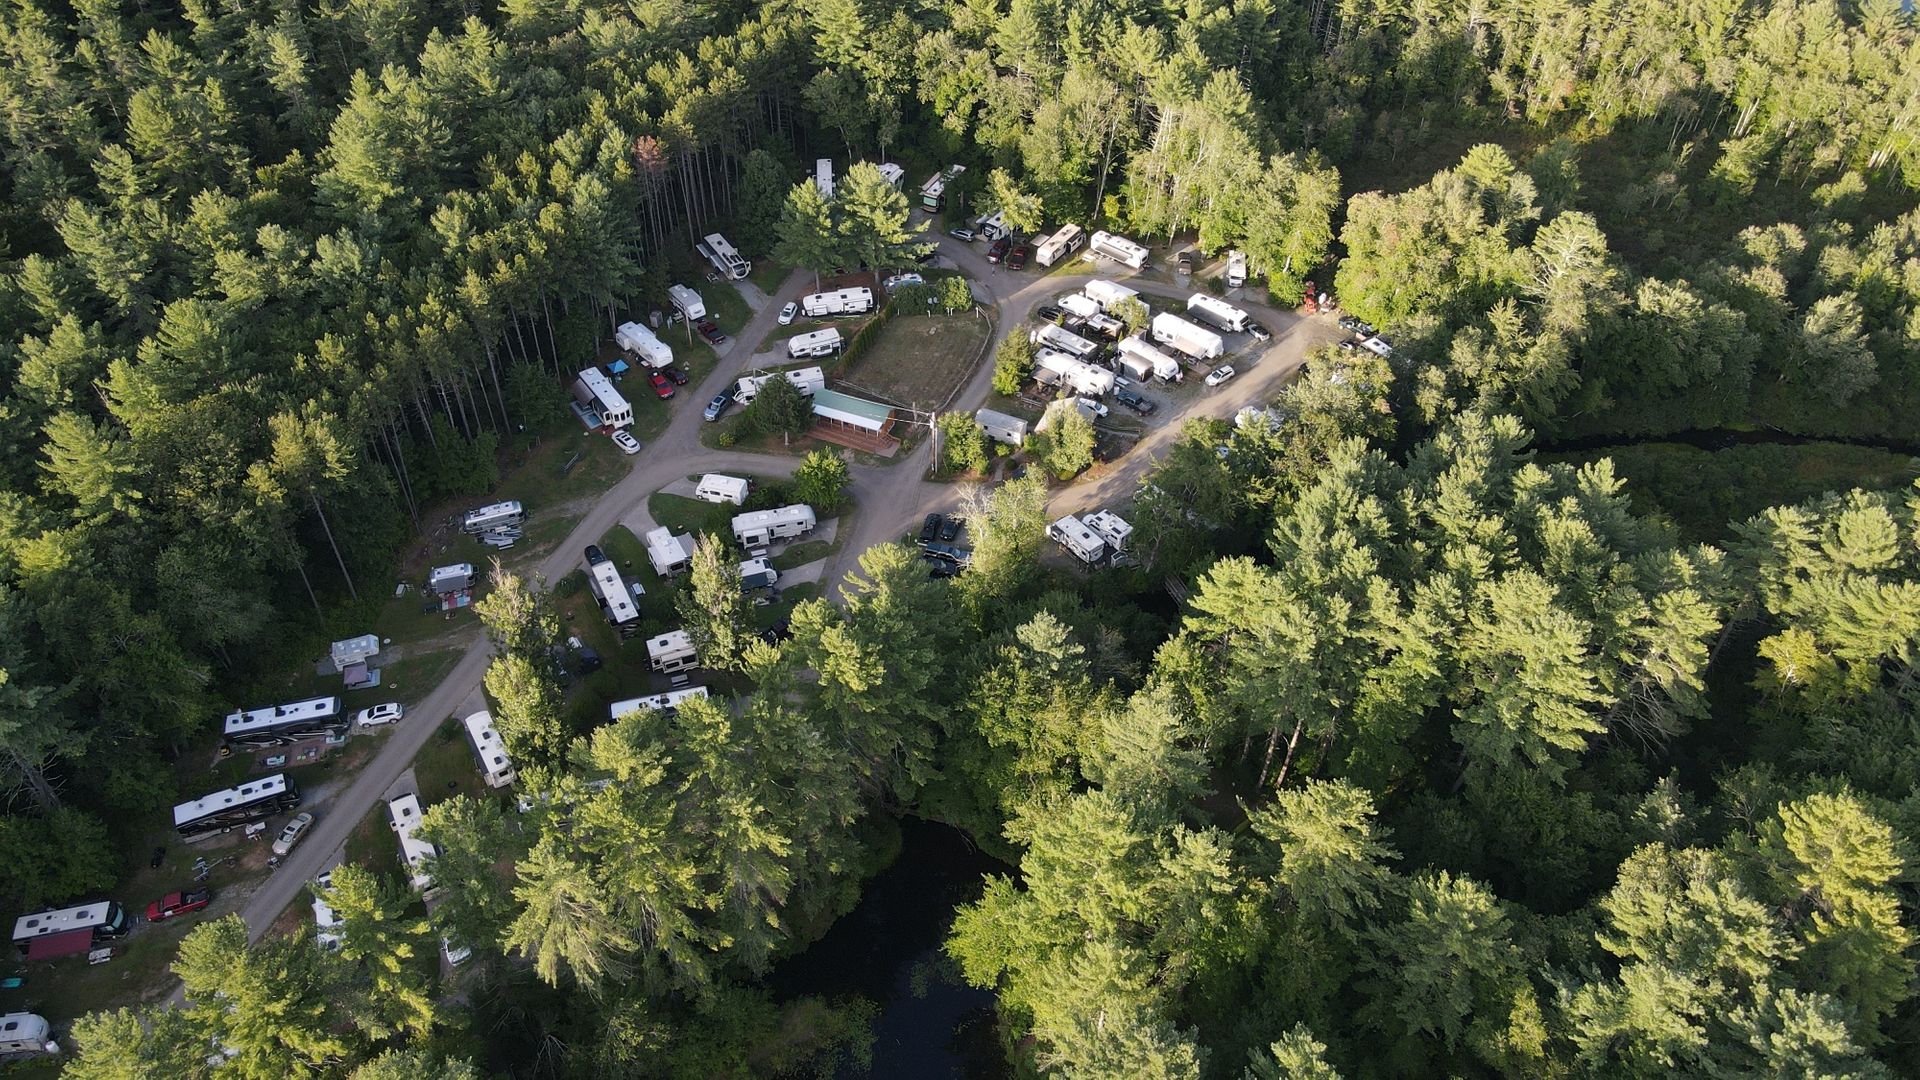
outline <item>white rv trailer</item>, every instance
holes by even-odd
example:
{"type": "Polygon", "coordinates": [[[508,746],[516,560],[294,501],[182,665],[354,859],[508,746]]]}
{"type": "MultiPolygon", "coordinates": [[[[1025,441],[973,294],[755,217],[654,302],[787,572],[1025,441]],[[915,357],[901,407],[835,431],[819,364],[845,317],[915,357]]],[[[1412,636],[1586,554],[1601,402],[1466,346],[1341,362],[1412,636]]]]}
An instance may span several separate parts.
{"type": "Polygon", "coordinates": [[[638,630],[641,617],[632,592],[614,563],[602,556],[598,561],[590,559],[587,568],[588,583],[609,623],[624,637],[628,637],[638,630]]]}
{"type": "Polygon", "coordinates": [[[1360,342],[1360,346],[1384,358],[1392,356],[1393,351],[1392,346],[1378,336],[1369,336],[1360,342]]]}
{"type": "Polygon", "coordinates": [[[702,298],[696,291],[682,284],[673,284],[668,289],[669,300],[685,319],[695,321],[705,318],[707,311],[702,298]]]}
{"type": "Polygon", "coordinates": [[[743,546],[749,548],[761,547],[774,540],[788,539],[811,532],[817,524],[814,510],[806,504],[791,504],[787,506],[737,515],[732,520],[732,531],[737,541],[743,546]]]}
{"type": "Polygon", "coordinates": [[[646,643],[650,664],[653,670],[669,673],[695,667],[698,663],[696,651],[689,637],[684,630],[674,630],[649,639],[646,643]]]}
{"type": "Polygon", "coordinates": [[[714,503],[730,502],[737,506],[743,504],[747,496],[751,485],[747,479],[723,474],[709,474],[703,475],[696,487],[695,498],[714,503]]]}
{"type": "Polygon", "coordinates": [[[58,1043],[52,1038],[50,1026],[44,1017],[29,1012],[16,1012],[0,1015],[0,1057],[18,1054],[57,1054],[61,1051],[58,1043]]]}
{"type": "Polygon", "coordinates": [[[615,336],[616,342],[622,349],[631,354],[644,366],[658,369],[669,365],[674,361],[671,349],[655,335],[651,329],[640,323],[628,322],[617,327],[615,336]]]}
{"type": "Polygon", "coordinates": [[[1248,260],[1244,252],[1236,249],[1228,251],[1225,279],[1229,287],[1238,288],[1244,285],[1248,274],[1248,260]]]}
{"type": "Polygon", "coordinates": [[[489,787],[499,788],[514,784],[517,774],[488,711],[481,711],[465,716],[463,723],[477,756],[484,779],[489,787]]]}
{"type": "Polygon", "coordinates": [[[344,733],[347,725],[342,715],[338,697],[321,697],[282,705],[237,711],[225,716],[223,736],[227,746],[255,748],[289,744],[311,738],[332,736],[344,733]]]}
{"type": "Polygon", "coordinates": [[[961,165],[951,165],[945,170],[936,174],[923,184],[921,191],[921,207],[928,212],[937,212],[945,208],[945,193],[949,185],[965,171],[965,167],[961,165]]]}
{"type": "Polygon", "coordinates": [[[1083,319],[1102,312],[1100,303],[1082,293],[1075,293],[1060,298],[1056,305],[1069,314],[1083,319]]]}
{"type": "Polygon", "coordinates": [[[814,175],[814,183],[818,192],[823,199],[830,200],[835,197],[835,185],[833,165],[831,159],[816,159],[814,175]]]}
{"type": "MultiPolygon", "coordinates": [[[[783,375],[799,389],[804,396],[810,396],[825,387],[824,372],[819,366],[792,369],[776,373],[743,377],[735,383],[735,400],[743,406],[750,403],[757,395],[761,387],[770,379],[783,375]]],[[[837,331],[823,331],[819,333],[837,333],[837,331]]]]}
{"type": "Polygon", "coordinates": [[[1049,349],[1041,349],[1036,359],[1036,369],[1052,373],[1060,382],[1079,394],[1097,397],[1111,392],[1115,386],[1115,377],[1111,371],[1092,365],[1061,352],[1049,349]]]}
{"type": "Polygon", "coordinates": [[[769,588],[778,583],[779,574],[765,557],[756,557],[740,563],[736,566],[740,575],[743,592],[758,588],[769,588]]]}
{"type": "Polygon", "coordinates": [[[468,512],[463,518],[462,532],[476,534],[519,525],[523,523],[525,516],[521,503],[515,499],[484,506],[468,512]]]}
{"type": "Polygon", "coordinates": [[[839,329],[827,328],[821,330],[795,335],[787,340],[787,348],[790,359],[818,358],[835,354],[844,346],[839,329]]]}
{"type": "Polygon", "coordinates": [[[752,265],[719,233],[707,234],[697,246],[698,250],[724,279],[737,280],[747,277],[752,265]]]}
{"type": "Polygon", "coordinates": [[[704,686],[692,686],[655,695],[617,701],[610,706],[610,720],[617,721],[623,716],[646,708],[669,712],[676,710],[684,701],[709,698],[709,689],[704,686]]]}
{"type": "Polygon", "coordinates": [[[1037,346],[1046,346],[1068,354],[1078,359],[1083,359],[1098,351],[1099,345],[1080,337],[1060,326],[1052,324],[1045,324],[1030,332],[1030,340],[1037,346]]]}
{"type": "Polygon", "coordinates": [[[645,537],[645,544],[649,560],[658,575],[667,577],[687,569],[690,563],[689,535],[674,536],[667,527],[661,526],[649,531],[645,537]]]}
{"type": "Polygon", "coordinates": [[[109,939],[125,935],[130,925],[124,910],[117,901],[98,900],[66,908],[39,911],[17,917],[13,928],[12,941],[24,955],[36,941],[84,931],[90,932],[92,939],[109,939]]]}
{"type": "Polygon", "coordinates": [[[1085,258],[1092,262],[1104,258],[1136,270],[1141,269],[1146,263],[1149,250],[1126,237],[1097,230],[1091,237],[1085,258]]]}
{"type": "Polygon", "coordinates": [[[1114,553],[1124,552],[1133,530],[1131,525],[1110,510],[1104,509],[1083,516],[1082,523],[1102,539],[1114,553]]]}
{"type": "Polygon", "coordinates": [[[439,854],[438,847],[418,835],[421,818],[421,808],[417,795],[407,794],[391,800],[388,805],[390,824],[399,842],[401,859],[409,873],[411,886],[417,891],[426,892],[433,887],[433,880],[425,869],[426,862],[439,854]]]}
{"type": "Polygon", "coordinates": [[[997,210],[991,213],[979,216],[975,219],[974,228],[981,239],[992,242],[1010,235],[1010,230],[1006,224],[1003,212],[997,210]]]}
{"type": "Polygon", "coordinates": [[[1139,299],[1140,294],[1135,290],[1111,281],[1098,279],[1088,282],[1082,290],[1086,296],[1100,304],[1103,309],[1111,314],[1120,303],[1139,299]]]}
{"type": "Polygon", "coordinates": [[[429,577],[429,586],[431,591],[440,596],[469,589],[473,586],[474,572],[472,563],[462,563],[432,568],[429,577]]]}
{"type": "Polygon", "coordinates": [[[176,805],[173,809],[173,826],[184,839],[191,842],[229,831],[233,828],[270,817],[300,805],[300,793],[284,774],[273,774],[176,805]]]}
{"type": "Polygon", "coordinates": [[[1041,266],[1052,266],[1061,258],[1079,249],[1085,243],[1085,233],[1077,224],[1068,224],[1036,246],[1034,256],[1036,263],[1041,266]]]}
{"type": "Polygon", "coordinates": [[[879,173],[886,182],[897,190],[902,184],[905,174],[903,166],[888,161],[877,166],[879,173]]]}
{"type": "Polygon", "coordinates": [[[874,308],[874,294],[870,287],[851,287],[838,290],[805,295],[801,300],[802,313],[811,318],[846,316],[864,314],[874,308]]]}
{"type": "Polygon", "coordinates": [[[1250,320],[1248,313],[1222,300],[1204,293],[1193,293],[1187,304],[1189,315],[1220,330],[1230,332],[1244,332],[1250,320]]]}
{"type": "Polygon", "coordinates": [[[1085,317],[1084,328],[1095,332],[1112,339],[1118,339],[1126,331],[1126,325],[1119,320],[1104,314],[1096,313],[1085,317]]]}
{"type": "Polygon", "coordinates": [[[1115,370],[1126,377],[1141,381],[1145,381],[1152,376],[1152,365],[1145,359],[1124,351],[1116,351],[1113,360],[1115,370]]]}
{"type": "Polygon", "coordinates": [[[616,428],[631,427],[634,418],[631,405],[597,366],[579,371],[573,390],[576,401],[593,409],[600,417],[604,426],[616,428]]]}
{"type": "Polygon", "coordinates": [[[1160,344],[1167,345],[1195,360],[1208,360],[1220,357],[1224,351],[1224,342],[1220,335],[1170,313],[1163,312],[1154,316],[1150,328],[1153,339],[1160,344]]]}
{"type": "Polygon", "coordinates": [[[1103,539],[1078,518],[1068,515],[1048,525],[1047,535],[1084,563],[1092,564],[1102,559],[1107,554],[1107,545],[1103,539]]]}
{"type": "Polygon", "coordinates": [[[989,439],[1018,447],[1023,444],[1029,432],[1030,424],[1024,419],[981,407],[975,414],[975,421],[989,439]]]}
{"type": "Polygon", "coordinates": [[[1153,376],[1168,381],[1179,381],[1183,378],[1181,364],[1174,358],[1150,344],[1141,336],[1135,335],[1122,340],[1118,346],[1118,351],[1123,360],[1130,358],[1146,366],[1153,376]]]}

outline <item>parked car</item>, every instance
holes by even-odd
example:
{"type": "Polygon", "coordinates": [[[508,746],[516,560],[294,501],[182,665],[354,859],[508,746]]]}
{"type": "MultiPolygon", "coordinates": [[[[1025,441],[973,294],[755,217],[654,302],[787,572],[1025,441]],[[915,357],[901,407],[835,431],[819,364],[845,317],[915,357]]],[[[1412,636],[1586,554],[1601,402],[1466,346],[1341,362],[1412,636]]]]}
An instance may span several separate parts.
{"type": "Polygon", "coordinates": [[[963,227],[957,227],[949,230],[948,235],[956,239],[966,242],[973,242],[976,238],[976,234],[971,228],[963,227]]]}
{"type": "Polygon", "coordinates": [[[585,546],[585,560],[590,565],[597,565],[607,561],[606,557],[603,552],[597,545],[590,544],[585,546]]]}
{"type": "Polygon", "coordinates": [[[789,301],[782,308],[777,318],[778,324],[783,326],[791,324],[797,316],[799,309],[797,302],[789,301]]]}
{"type": "Polygon", "coordinates": [[[723,334],[712,320],[703,320],[696,324],[696,329],[702,338],[712,346],[716,347],[728,341],[727,335],[723,334]]]}
{"type": "Polygon", "coordinates": [[[147,908],[147,918],[149,922],[157,922],[204,909],[209,905],[212,895],[211,890],[199,890],[171,893],[149,904],[147,908]]]}
{"type": "Polygon", "coordinates": [[[943,517],[939,532],[939,541],[952,543],[957,537],[963,524],[960,518],[956,515],[949,515],[943,517]]]}
{"type": "Polygon", "coordinates": [[[1374,327],[1354,315],[1343,315],[1336,321],[1340,327],[1353,333],[1371,336],[1375,333],[1374,327]]]}
{"type": "Polygon", "coordinates": [[[1064,311],[1059,306],[1050,305],[1042,305],[1035,309],[1034,314],[1037,319],[1050,322],[1059,320],[1064,315],[1064,311]]]}
{"type": "Polygon", "coordinates": [[[1264,325],[1257,322],[1249,322],[1246,326],[1246,331],[1251,338],[1258,342],[1266,342],[1271,340],[1272,334],[1264,325]]]}
{"type": "Polygon", "coordinates": [[[1024,268],[1027,263],[1030,253],[1029,247],[1025,244],[1015,244],[1011,249],[1006,258],[1006,265],[1011,269],[1019,270],[1024,268]]]}
{"type": "Polygon", "coordinates": [[[356,724],[363,727],[379,726],[397,722],[403,718],[404,710],[402,703],[389,702],[367,708],[356,713],[353,719],[356,724]]]}
{"type": "Polygon", "coordinates": [[[272,853],[277,856],[285,856],[291,851],[314,821],[314,816],[309,812],[302,812],[291,818],[272,845],[272,853]]]}
{"type": "Polygon", "coordinates": [[[649,373],[649,381],[658,397],[662,399],[669,399],[673,397],[675,392],[672,383],[664,376],[657,371],[649,373]]]}
{"type": "Polygon", "coordinates": [[[624,429],[616,429],[611,436],[612,441],[623,454],[631,456],[639,453],[642,448],[640,442],[624,429]]]}
{"type": "Polygon", "coordinates": [[[925,554],[930,557],[942,559],[963,567],[970,562],[971,550],[957,547],[951,544],[935,542],[927,544],[925,548],[925,554]]]}
{"type": "Polygon", "coordinates": [[[1193,249],[1189,247],[1181,250],[1176,256],[1176,271],[1181,274],[1190,274],[1194,271],[1195,259],[1195,254],[1193,249]]]}
{"type": "Polygon", "coordinates": [[[1094,418],[1101,419],[1106,418],[1110,411],[1108,406],[1096,399],[1082,396],[1075,399],[1076,404],[1084,411],[1092,414],[1094,418]]]}
{"type": "Polygon", "coordinates": [[[733,392],[729,389],[716,394],[706,407],[704,414],[705,420],[709,422],[717,421],[727,408],[734,402],[733,392]]]}
{"type": "Polygon", "coordinates": [[[1229,365],[1224,365],[1215,369],[1205,377],[1205,385],[1209,387],[1217,387],[1232,379],[1236,373],[1234,368],[1229,365]]]}
{"type": "Polygon", "coordinates": [[[886,278],[883,284],[888,291],[910,285],[924,285],[925,281],[922,275],[915,273],[904,273],[886,278]]]}
{"type": "Polygon", "coordinates": [[[1349,339],[1338,342],[1338,347],[1344,351],[1357,351],[1360,345],[1357,341],[1349,339]]]}
{"type": "Polygon", "coordinates": [[[685,386],[689,381],[689,376],[686,371],[678,366],[671,365],[660,369],[676,386],[685,386]]]}
{"type": "Polygon", "coordinates": [[[987,252],[987,260],[991,263],[999,263],[1004,259],[1011,247],[1011,240],[1005,237],[1001,237],[990,245],[987,252]]]}
{"type": "Polygon", "coordinates": [[[1117,389],[1114,393],[1116,400],[1139,415],[1143,416],[1151,414],[1157,407],[1153,401],[1131,390],[1125,389],[1117,389]]]}
{"type": "Polygon", "coordinates": [[[929,513],[925,517],[918,541],[923,547],[936,539],[939,534],[942,524],[942,515],[935,513],[929,513]]]}
{"type": "Polygon", "coordinates": [[[928,570],[928,578],[933,579],[942,579],[954,577],[959,571],[960,567],[954,562],[928,555],[922,557],[921,562],[928,570]]]}
{"type": "Polygon", "coordinates": [[[459,967],[472,957],[472,949],[464,944],[457,945],[449,938],[443,938],[442,942],[444,955],[450,967],[459,967]]]}

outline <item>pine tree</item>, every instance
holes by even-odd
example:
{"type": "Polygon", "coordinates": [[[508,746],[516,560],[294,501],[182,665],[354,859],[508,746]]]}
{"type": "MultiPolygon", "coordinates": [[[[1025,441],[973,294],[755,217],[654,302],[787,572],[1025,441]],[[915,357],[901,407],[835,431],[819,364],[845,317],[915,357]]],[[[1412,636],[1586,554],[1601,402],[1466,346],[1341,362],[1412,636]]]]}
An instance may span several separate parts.
{"type": "Polygon", "coordinates": [[[688,585],[675,599],[682,626],[698,653],[704,666],[717,670],[738,670],[743,664],[747,647],[755,639],[740,571],[728,544],[712,534],[702,536],[694,547],[688,573],[688,585]]]}

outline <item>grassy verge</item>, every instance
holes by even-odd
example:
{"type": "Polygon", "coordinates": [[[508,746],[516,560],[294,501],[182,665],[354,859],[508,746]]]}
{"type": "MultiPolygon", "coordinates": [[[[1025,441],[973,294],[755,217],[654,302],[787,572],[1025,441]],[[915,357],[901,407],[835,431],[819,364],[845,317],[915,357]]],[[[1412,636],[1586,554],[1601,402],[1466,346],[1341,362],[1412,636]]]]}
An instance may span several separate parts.
{"type": "Polygon", "coordinates": [[[972,373],[990,326],[981,315],[971,312],[952,315],[899,316],[880,329],[872,346],[842,373],[840,382],[850,391],[927,409],[943,403],[972,373]]]}
{"type": "Polygon", "coordinates": [[[388,820],[385,802],[377,802],[365,815],[350,834],[344,848],[343,860],[384,874],[398,865],[398,847],[388,820]]]}
{"type": "MultiPolygon", "coordinates": [[[[807,541],[793,545],[772,558],[771,563],[777,571],[785,572],[827,557],[840,548],[839,532],[836,532],[836,539],[830,542],[817,540],[807,541]]],[[[839,526],[839,530],[847,529],[847,523],[843,520],[839,526]]]]}
{"type": "Polygon", "coordinates": [[[488,791],[482,779],[461,719],[450,717],[442,722],[414,760],[413,767],[423,806],[447,800],[456,795],[484,798],[488,791]]]}
{"type": "Polygon", "coordinates": [[[731,521],[741,510],[731,503],[713,503],[678,495],[657,492],[648,499],[649,512],[656,524],[667,528],[675,534],[690,533],[696,537],[709,532],[725,538],[731,536],[731,521]]]}

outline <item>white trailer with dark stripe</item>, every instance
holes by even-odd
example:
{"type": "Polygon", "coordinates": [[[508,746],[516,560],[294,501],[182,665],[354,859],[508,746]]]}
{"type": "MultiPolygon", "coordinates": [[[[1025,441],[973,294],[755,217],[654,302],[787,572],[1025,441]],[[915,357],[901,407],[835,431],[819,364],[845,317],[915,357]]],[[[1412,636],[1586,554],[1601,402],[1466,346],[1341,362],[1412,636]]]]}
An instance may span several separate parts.
{"type": "Polygon", "coordinates": [[[710,696],[708,688],[703,686],[693,686],[654,695],[617,701],[610,706],[610,720],[617,721],[623,716],[646,709],[672,712],[687,700],[706,699],[710,696]]]}
{"type": "Polygon", "coordinates": [[[1250,320],[1248,313],[1218,298],[1202,293],[1194,293],[1187,304],[1189,316],[1206,323],[1220,330],[1230,332],[1244,332],[1250,320]]]}
{"type": "Polygon", "coordinates": [[[1143,268],[1148,258],[1148,249],[1121,235],[1099,231],[1092,234],[1087,251],[1083,257],[1091,261],[1106,259],[1136,270],[1143,268]]]}
{"type": "Polygon", "coordinates": [[[284,774],[274,774],[180,804],[173,807],[173,827],[188,842],[204,839],[294,808],[300,804],[300,793],[284,774]]]}

